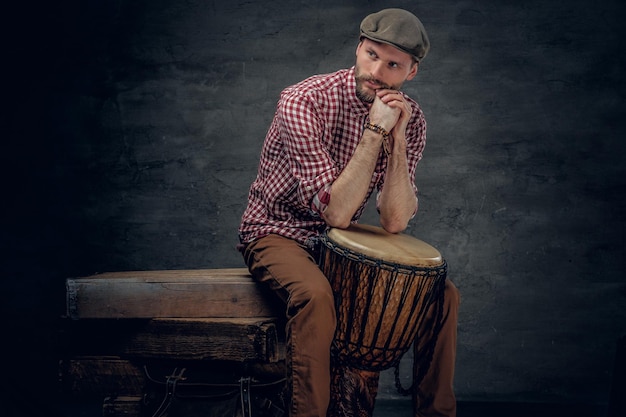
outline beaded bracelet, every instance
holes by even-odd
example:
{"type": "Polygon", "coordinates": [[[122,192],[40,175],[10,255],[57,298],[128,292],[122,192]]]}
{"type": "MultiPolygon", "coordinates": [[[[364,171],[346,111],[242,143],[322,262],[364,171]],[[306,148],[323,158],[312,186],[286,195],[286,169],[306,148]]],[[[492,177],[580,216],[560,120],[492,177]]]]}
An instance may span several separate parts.
{"type": "Polygon", "coordinates": [[[368,129],[382,135],[383,139],[383,148],[387,157],[390,153],[388,139],[389,139],[390,133],[381,126],[376,124],[374,124],[368,121],[364,124],[364,128],[368,129]]]}

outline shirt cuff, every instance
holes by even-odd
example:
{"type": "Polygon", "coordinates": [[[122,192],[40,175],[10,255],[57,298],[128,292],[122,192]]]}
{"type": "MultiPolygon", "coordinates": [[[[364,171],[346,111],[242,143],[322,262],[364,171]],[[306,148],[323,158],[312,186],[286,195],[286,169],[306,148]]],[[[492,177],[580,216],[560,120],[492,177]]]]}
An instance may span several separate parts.
{"type": "Polygon", "coordinates": [[[327,184],[316,194],[314,196],[311,203],[311,209],[321,215],[326,209],[330,201],[330,199],[332,184],[327,184]]]}

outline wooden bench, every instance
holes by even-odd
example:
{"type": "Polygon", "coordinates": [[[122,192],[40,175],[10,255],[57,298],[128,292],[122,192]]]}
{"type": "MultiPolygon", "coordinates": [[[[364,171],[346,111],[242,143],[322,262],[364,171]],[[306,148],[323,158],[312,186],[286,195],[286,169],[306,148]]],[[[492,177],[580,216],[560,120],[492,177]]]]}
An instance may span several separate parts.
{"type": "Polygon", "coordinates": [[[284,335],[284,306],[253,280],[245,268],[225,269],[140,271],[112,272],[66,280],[67,316],[64,328],[64,356],[60,363],[61,386],[69,401],[91,399],[102,402],[103,416],[122,416],[167,415],[163,412],[167,407],[169,416],[190,414],[182,400],[170,408],[174,398],[204,399],[202,415],[213,416],[233,415],[234,409],[242,416],[248,415],[253,407],[265,410],[254,415],[280,415],[279,401],[283,383],[285,360],[284,335]]]}

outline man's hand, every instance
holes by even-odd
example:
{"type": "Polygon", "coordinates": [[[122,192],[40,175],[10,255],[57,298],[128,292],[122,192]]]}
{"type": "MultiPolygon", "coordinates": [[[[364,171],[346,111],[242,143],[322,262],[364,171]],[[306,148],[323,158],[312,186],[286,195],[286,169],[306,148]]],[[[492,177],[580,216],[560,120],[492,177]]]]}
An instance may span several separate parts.
{"type": "Polygon", "coordinates": [[[393,129],[401,115],[401,111],[400,104],[403,103],[402,97],[396,90],[382,89],[377,91],[376,96],[370,109],[369,116],[371,122],[380,126],[389,132],[393,129]]]}
{"type": "Polygon", "coordinates": [[[399,152],[405,152],[406,146],[406,129],[412,113],[412,109],[401,94],[397,90],[385,89],[377,90],[377,94],[371,109],[370,110],[370,119],[373,123],[378,124],[390,133],[390,148],[399,152]],[[381,119],[373,119],[378,116],[381,119]]]}

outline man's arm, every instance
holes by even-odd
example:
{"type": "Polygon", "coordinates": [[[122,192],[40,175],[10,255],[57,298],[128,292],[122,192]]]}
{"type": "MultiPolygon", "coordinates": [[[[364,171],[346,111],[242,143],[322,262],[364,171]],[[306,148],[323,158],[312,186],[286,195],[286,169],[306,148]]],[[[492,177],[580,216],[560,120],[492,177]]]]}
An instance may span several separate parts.
{"type": "MultiPolygon", "coordinates": [[[[388,171],[387,176],[391,182],[389,186],[385,185],[386,191],[382,197],[381,224],[386,230],[395,233],[403,230],[414,212],[415,200],[411,204],[406,196],[406,184],[409,183],[409,194],[415,197],[409,181],[408,165],[406,158],[406,149],[405,130],[411,114],[411,108],[403,99],[400,93],[394,90],[380,90],[370,109],[370,122],[385,131],[400,136],[398,141],[391,139],[389,161],[392,166],[392,172],[388,171]],[[410,210],[408,218],[404,213],[410,210]]],[[[326,209],[323,213],[323,218],[332,227],[344,228],[348,227],[352,218],[365,199],[385,135],[365,128],[363,135],[353,157],[333,184],[330,200],[326,209]]]]}
{"type": "Polygon", "coordinates": [[[412,180],[410,176],[406,152],[406,140],[403,138],[393,137],[393,143],[392,150],[389,157],[385,181],[383,188],[378,201],[378,209],[380,213],[380,221],[383,228],[390,233],[399,233],[405,230],[409,221],[413,216],[417,210],[417,199],[412,184],[412,180]],[[404,146],[399,145],[404,142],[404,146]]]}
{"type": "Polygon", "coordinates": [[[322,215],[327,224],[332,227],[347,228],[350,224],[352,218],[365,199],[377,161],[382,143],[382,135],[370,130],[365,129],[353,156],[341,173],[333,183],[330,200],[322,215]]]}
{"type": "Polygon", "coordinates": [[[391,233],[398,233],[405,230],[409,221],[417,210],[417,200],[414,190],[407,157],[407,150],[406,129],[412,113],[411,107],[397,92],[390,94],[379,92],[382,102],[393,108],[400,110],[400,115],[390,134],[390,149],[385,180],[381,194],[378,201],[378,209],[380,213],[380,222],[384,229],[391,233]]]}

